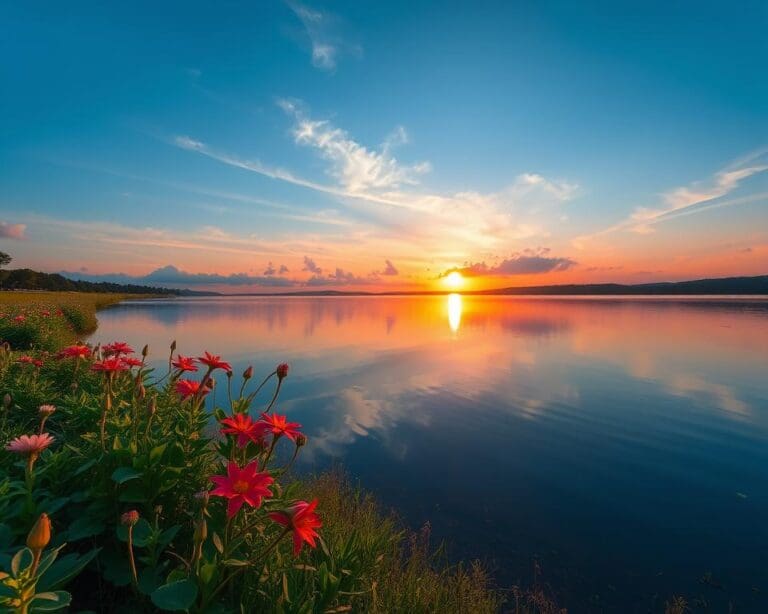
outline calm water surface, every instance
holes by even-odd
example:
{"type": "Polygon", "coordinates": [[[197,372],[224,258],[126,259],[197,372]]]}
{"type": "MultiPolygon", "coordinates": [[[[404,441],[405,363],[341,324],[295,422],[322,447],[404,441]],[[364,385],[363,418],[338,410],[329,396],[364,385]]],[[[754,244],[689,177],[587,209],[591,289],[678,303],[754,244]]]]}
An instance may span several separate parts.
{"type": "Polygon", "coordinates": [[[758,300],[648,299],[571,299],[451,296],[435,297],[227,298],[132,302],[101,312],[96,341],[126,340],[139,347],[148,342],[161,365],[171,339],[177,339],[180,352],[195,355],[204,349],[225,355],[240,371],[250,364],[266,374],[278,361],[290,361],[292,369],[279,409],[303,424],[311,440],[302,467],[306,472],[338,463],[415,528],[429,520],[436,540],[446,539],[452,556],[485,558],[503,584],[532,583],[534,566],[570,612],[657,611],[672,593],[704,598],[713,612],[726,611],[730,601],[738,612],[768,612],[768,302],[758,300]]]}

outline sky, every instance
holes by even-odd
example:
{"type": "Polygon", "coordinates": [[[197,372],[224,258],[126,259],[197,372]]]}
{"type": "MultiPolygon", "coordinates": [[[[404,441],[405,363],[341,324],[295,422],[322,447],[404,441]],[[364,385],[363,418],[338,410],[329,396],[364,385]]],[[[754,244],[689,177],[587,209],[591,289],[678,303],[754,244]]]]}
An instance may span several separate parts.
{"type": "Polygon", "coordinates": [[[77,277],[234,292],[268,292],[333,289],[370,291],[444,289],[450,272],[460,271],[465,289],[568,283],[616,282],[629,283],[768,273],[768,5],[764,2],[515,2],[333,1],[331,2],[3,3],[0,28],[0,249],[14,256],[13,265],[77,277]]]}

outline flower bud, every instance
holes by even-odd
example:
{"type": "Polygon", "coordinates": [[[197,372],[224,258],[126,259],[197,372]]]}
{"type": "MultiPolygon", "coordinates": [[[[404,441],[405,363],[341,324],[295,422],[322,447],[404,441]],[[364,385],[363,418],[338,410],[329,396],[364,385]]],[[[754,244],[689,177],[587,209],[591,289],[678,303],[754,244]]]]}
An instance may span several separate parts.
{"type": "Polygon", "coordinates": [[[139,384],[137,391],[137,397],[139,400],[143,400],[146,396],[146,389],[144,385],[143,384],[139,384]]]}
{"type": "Polygon", "coordinates": [[[39,415],[42,416],[47,417],[51,415],[56,411],[56,407],[53,405],[48,404],[39,406],[39,415]]]}
{"type": "Polygon", "coordinates": [[[231,369],[227,369],[229,370],[226,370],[226,376],[229,380],[230,379],[233,377],[233,372],[231,369]]]}
{"type": "Polygon", "coordinates": [[[51,524],[47,514],[42,513],[30,531],[27,537],[26,544],[29,549],[33,551],[42,551],[49,543],[51,535],[51,524]]]}
{"type": "Polygon", "coordinates": [[[156,413],[157,409],[157,399],[154,395],[150,400],[148,406],[148,412],[150,416],[152,416],[156,413]]]}
{"type": "Polygon", "coordinates": [[[279,363],[276,368],[276,373],[279,379],[281,380],[288,376],[289,369],[289,365],[286,363],[279,363]]]}
{"type": "Polygon", "coordinates": [[[297,448],[303,447],[307,443],[307,439],[308,439],[306,435],[302,433],[298,433],[295,438],[295,443],[297,448]]]}
{"type": "Polygon", "coordinates": [[[253,368],[254,367],[250,366],[243,372],[243,379],[245,380],[249,380],[253,375],[253,368]]]}
{"type": "Polygon", "coordinates": [[[122,525],[128,527],[132,527],[136,525],[139,519],[139,515],[138,511],[134,510],[130,510],[122,514],[120,520],[122,525]]]}
{"type": "Polygon", "coordinates": [[[170,347],[171,353],[175,352],[175,351],[177,347],[177,343],[175,339],[174,339],[171,344],[170,347]]]}
{"type": "Polygon", "coordinates": [[[12,398],[10,394],[6,393],[3,398],[3,406],[7,409],[11,408],[10,407],[12,402],[12,398]]]}
{"type": "Polygon", "coordinates": [[[210,494],[208,490],[203,490],[198,492],[193,496],[200,501],[203,508],[207,507],[210,498],[210,494]]]}
{"type": "Polygon", "coordinates": [[[196,543],[200,543],[206,541],[208,534],[207,523],[204,517],[197,522],[196,521],[195,526],[193,538],[196,543]]]}
{"type": "Polygon", "coordinates": [[[146,358],[148,356],[149,352],[149,346],[147,343],[142,349],[141,354],[143,358],[146,358]]]}

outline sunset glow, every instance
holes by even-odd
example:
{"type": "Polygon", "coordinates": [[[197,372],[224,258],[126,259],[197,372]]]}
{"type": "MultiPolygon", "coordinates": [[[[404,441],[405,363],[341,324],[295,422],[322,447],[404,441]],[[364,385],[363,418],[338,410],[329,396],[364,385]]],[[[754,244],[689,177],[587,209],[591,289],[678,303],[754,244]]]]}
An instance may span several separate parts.
{"type": "Polygon", "coordinates": [[[768,95],[759,78],[765,65],[764,19],[697,4],[694,17],[651,4],[637,14],[562,6],[549,12],[535,3],[518,11],[513,3],[496,3],[487,10],[451,11],[437,22],[425,7],[368,14],[353,3],[291,3],[234,3],[225,19],[198,9],[186,10],[183,25],[174,11],[132,24],[121,5],[102,6],[62,30],[57,8],[44,19],[32,4],[14,3],[5,55],[19,58],[4,77],[3,139],[0,148],[0,249],[12,255],[15,267],[63,273],[66,277],[231,293],[441,291],[583,283],[636,283],[765,274],[768,269],[768,95]],[[729,32],[738,33],[739,46],[712,43],[729,32]],[[653,44],[646,48],[642,35],[653,32],[653,44]]]}
{"type": "Polygon", "coordinates": [[[461,273],[457,271],[453,271],[446,276],[443,281],[447,287],[454,289],[460,289],[464,284],[465,280],[461,273]]]}

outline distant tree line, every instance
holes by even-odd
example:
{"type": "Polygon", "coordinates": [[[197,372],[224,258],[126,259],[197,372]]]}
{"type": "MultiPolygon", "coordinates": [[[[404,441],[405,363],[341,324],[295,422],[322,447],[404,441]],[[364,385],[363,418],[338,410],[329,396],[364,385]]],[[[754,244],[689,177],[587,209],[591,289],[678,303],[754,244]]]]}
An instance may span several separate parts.
{"type": "Polygon", "coordinates": [[[0,289],[7,290],[27,290],[68,291],[106,293],[142,294],[154,294],[177,295],[182,294],[180,290],[129,284],[122,284],[106,282],[95,282],[71,280],[59,274],[55,274],[40,272],[29,269],[16,269],[14,270],[0,270],[0,289]]]}

